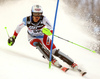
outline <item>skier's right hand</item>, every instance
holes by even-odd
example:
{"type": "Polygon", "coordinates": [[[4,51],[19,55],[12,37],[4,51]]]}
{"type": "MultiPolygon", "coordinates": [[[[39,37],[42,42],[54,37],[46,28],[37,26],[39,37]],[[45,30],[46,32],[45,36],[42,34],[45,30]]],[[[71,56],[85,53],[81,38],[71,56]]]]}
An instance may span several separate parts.
{"type": "Polygon", "coordinates": [[[14,34],[13,36],[8,38],[8,45],[11,46],[15,43],[16,36],[15,38],[14,34]]]}

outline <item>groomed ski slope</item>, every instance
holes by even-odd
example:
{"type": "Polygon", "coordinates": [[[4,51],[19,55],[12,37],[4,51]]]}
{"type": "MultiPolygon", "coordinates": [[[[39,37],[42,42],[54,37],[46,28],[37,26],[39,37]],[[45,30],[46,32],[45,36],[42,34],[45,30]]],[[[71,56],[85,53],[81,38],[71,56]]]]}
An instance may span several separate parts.
{"type": "MultiPolygon", "coordinates": [[[[96,53],[93,53],[89,51],[79,47],[72,44],[59,39],[55,37],[54,40],[54,42],[59,49],[63,52],[68,55],[73,59],[74,59],[77,64],[79,64],[80,67],[87,71],[87,76],[86,74],[83,78],[78,72],[73,71],[69,71],[65,73],[59,69],[53,66],[49,69],[48,61],[47,60],[42,58],[42,54],[36,49],[29,44],[27,40],[27,28],[25,27],[22,29],[17,38],[15,44],[11,47],[7,45],[7,41],[8,37],[5,29],[3,28],[7,26],[9,34],[11,37],[13,33],[16,26],[22,22],[23,17],[30,15],[31,11],[31,6],[34,4],[39,4],[43,7],[44,11],[44,13],[50,21],[53,26],[56,4],[57,0],[21,0],[17,1],[11,1],[7,2],[3,5],[0,6],[0,79],[100,79],[100,55],[96,53]]],[[[67,12],[68,8],[65,9],[65,6],[63,2],[60,0],[58,12],[57,20],[56,24],[55,35],[57,35],[74,42],[84,46],[87,46],[90,41],[94,42],[97,41],[93,38],[89,36],[81,29],[82,25],[82,22],[76,19],[64,11],[65,10],[66,10],[67,12]]],[[[57,58],[62,65],[68,67],[70,67],[69,66],[57,58]]]]}

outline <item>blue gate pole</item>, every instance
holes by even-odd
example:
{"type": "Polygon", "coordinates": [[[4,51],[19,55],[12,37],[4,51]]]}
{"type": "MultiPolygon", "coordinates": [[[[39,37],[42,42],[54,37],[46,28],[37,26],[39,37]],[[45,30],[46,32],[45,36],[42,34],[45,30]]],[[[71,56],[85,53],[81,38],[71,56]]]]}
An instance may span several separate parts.
{"type": "Polygon", "coordinates": [[[57,14],[59,2],[59,0],[57,0],[56,10],[55,15],[53,28],[52,40],[51,44],[50,55],[49,64],[49,68],[51,68],[52,55],[52,51],[53,45],[54,34],[56,22],[57,14]]]}

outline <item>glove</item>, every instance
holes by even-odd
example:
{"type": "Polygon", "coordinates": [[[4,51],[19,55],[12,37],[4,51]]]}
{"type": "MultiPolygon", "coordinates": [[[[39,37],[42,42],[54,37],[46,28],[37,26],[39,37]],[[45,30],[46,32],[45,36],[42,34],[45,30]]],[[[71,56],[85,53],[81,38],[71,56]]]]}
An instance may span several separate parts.
{"type": "Polygon", "coordinates": [[[15,43],[15,41],[16,37],[14,35],[8,39],[8,45],[11,46],[15,43]]]}
{"type": "Polygon", "coordinates": [[[52,35],[51,31],[49,29],[45,28],[42,29],[42,33],[43,33],[49,36],[52,35]]]}

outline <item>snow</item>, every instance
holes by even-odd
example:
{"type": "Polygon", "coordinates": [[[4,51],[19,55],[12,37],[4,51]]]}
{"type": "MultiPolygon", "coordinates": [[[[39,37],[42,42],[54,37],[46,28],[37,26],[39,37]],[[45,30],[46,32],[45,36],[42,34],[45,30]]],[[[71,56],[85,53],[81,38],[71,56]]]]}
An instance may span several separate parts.
{"type": "MultiPolygon", "coordinates": [[[[83,78],[78,72],[73,71],[69,71],[65,73],[59,69],[53,66],[49,70],[49,65],[47,60],[42,58],[42,54],[36,49],[29,44],[27,40],[27,31],[26,27],[22,29],[18,36],[14,45],[13,46],[9,46],[7,45],[7,41],[8,37],[5,29],[4,28],[6,26],[11,37],[17,25],[21,23],[23,17],[30,15],[31,11],[31,6],[34,4],[39,4],[43,7],[44,13],[53,25],[54,18],[56,5],[57,0],[19,0],[17,1],[11,1],[7,2],[3,5],[0,6],[0,79],[56,79],[54,78],[59,79],[100,79],[100,55],[79,47],[70,43],[64,41],[60,39],[55,37],[54,40],[54,42],[57,47],[58,48],[67,55],[68,55],[82,68],[87,71],[87,76],[86,74],[83,78]]],[[[58,14],[57,18],[55,34],[71,41],[79,44],[85,46],[88,44],[88,41],[96,41],[95,39],[89,36],[86,33],[85,34],[83,29],[81,29],[82,25],[82,22],[76,19],[72,16],[69,14],[64,12],[64,10],[68,10],[68,8],[65,9],[62,1],[60,1],[58,10],[58,14]]],[[[70,67],[65,63],[61,61],[61,60],[57,58],[61,64],[67,67],[70,67]]]]}

